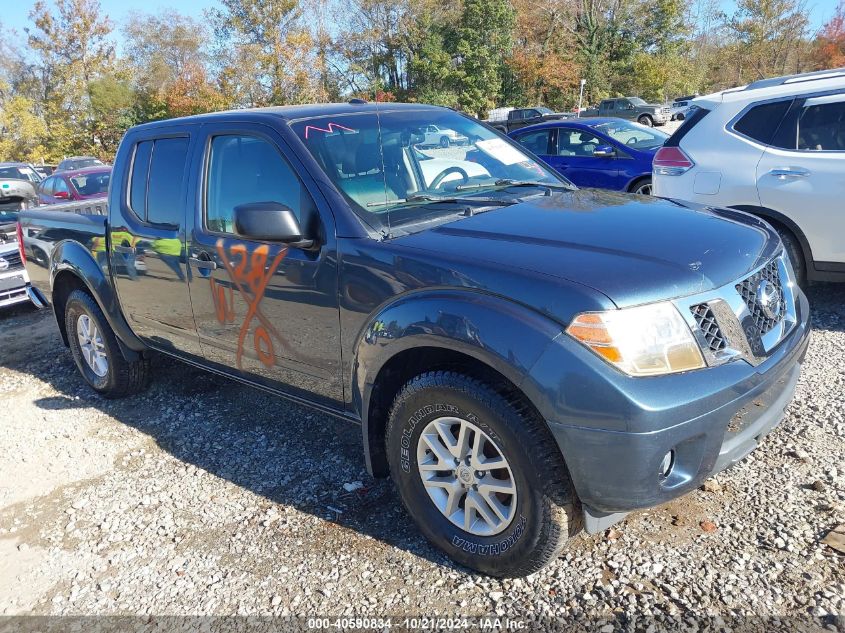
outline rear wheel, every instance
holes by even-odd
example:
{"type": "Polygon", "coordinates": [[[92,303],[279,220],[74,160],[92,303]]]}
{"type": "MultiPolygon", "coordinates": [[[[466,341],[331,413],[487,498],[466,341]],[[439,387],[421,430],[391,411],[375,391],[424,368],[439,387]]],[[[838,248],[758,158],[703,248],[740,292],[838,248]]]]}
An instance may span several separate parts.
{"type": "Polygon", "coordinates": [[[70,294],[67,300],[65,310],[65,324],[69,345],[78,368],[84,379],[95,391],[108,398],[118,398],[142,391],[149,383],[149,360],[143,358],[131,362],[124,359],[114,333],[97,303],[87,292],[77,289],[70,294]]]}
{"type": "Polygon", "coordinates": [[[631,187],[630,192],[635,194],[644,195],[652,195],[652,180],[650,177],[646,177],[639,180],[634,183],[631,187]]]}
{"type": "Polygon", "coordinates": [[[643,115],[638,118],[638,122],[643,125],[648,127],[652,127],[654,126],[654,122],[652,118],[647,115],[643,115]]]}
{"type": "Polygon", "coordinates": [[[570,536],[580,531],[581,517],[580,507],[558,447],[541,418],[514,394],[502,393],[477,380],[458,373],[441,371],[423,374],[408,382],[397,396],[391,410],[386,441],[391,473],[405,506],[428,540],[464,566],[495,576],[523,576],[535,572],[555,558],[570,536]]]}

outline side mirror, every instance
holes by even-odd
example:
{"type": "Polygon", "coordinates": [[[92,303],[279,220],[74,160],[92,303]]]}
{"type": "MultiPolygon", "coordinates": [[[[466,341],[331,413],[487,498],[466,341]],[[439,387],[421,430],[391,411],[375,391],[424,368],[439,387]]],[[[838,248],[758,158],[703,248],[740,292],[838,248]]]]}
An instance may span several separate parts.
{"type": "Polygon", "coordinates": [[[616,151],[612,146],[608,145],[601,145],[603,146],[598,146],[594,149],[593,154],[594,157],[607,158],[616,156],[616,151]]]}
{"type": "Polygon", "coordinates": [[[67,200],[70,198],[69,193],[64,191],[58,191],[53,194],[53,197],[58,199],[67,200]]]}
{"type": "Polygon", "coordinates": [[[303,239],[301,228],[294,212],[288,207],[282,204],[274,202],[258,202],[239,205],[234,208],[234,216],[236,232],[243,237],[267,241],[277,241],[301,248],[310,248],[313,244],[313,240],[307,240],[303,239]]]}

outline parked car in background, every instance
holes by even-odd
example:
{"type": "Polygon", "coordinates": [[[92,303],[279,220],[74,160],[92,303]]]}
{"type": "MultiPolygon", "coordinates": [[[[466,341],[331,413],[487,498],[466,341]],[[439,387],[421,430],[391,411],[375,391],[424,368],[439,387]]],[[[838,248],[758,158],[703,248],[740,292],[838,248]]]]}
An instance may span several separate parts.
{"type": "Polygon", "coordinates": [[[435,125],[429,125],[423,128],[424,138],[422,145],[429,146],[438,146],[446,148],[453,144],[462,145],[468,143],[469,139],[453,130],[439,127],[435,125]]]}
{"type": "Polygon", "coordinates": [[[36,191],[37,186],[40,181],[40,177],[27,163],[2,162],[0,166],[0,211],[16,211],[38,205],[38,199],[36,191]]]}
{"type": "Polygon", "coordinates": [[[43,305],[32,292],[28,274],[25,268],[23,250],[21,246],[20,235],[17,224],[18,212],[0,209],[0,309],[21,303],[31,301],[41,308],[43,305]]]}
{"type": "Polygon", "coordinates": [[[690,106],[693,99],[694,99],[699,95],[688,95],[690,96],[677,97],[672,103],[670,110],[671,120],[684,120],[688,112],[690,106]]]}
{"type": "Polygon", "coordinates": [[[112,167],[104,166],[95,166],[69,171],[59,172],[41,182],[38,188],[38,196],[41,204],[52,204],[96,198],[103,198],[107,196],[112,167]]]}
{"type": "Polygon", "coordinates": [[[365,463],[373,476],[392,476],[403,504],[428,539],[464,566],[498,576],[526,576],[553,560],[582,526],[597,534],[634,509],[665,503],[747,456],[780,421],[796,387],[809,338],[809,309],[775,232],[764,222],[743,212],[686,206],[653,198],[575,187],[512,140],[456,111],[417,104],[354,103],[231,111],[151,123],[130,129],[119,146],[106,216],[39,210],[20,212],[21,228],[44,240],[58,229],[47,263],[27,262],[33,282],[53,306],[58,326],[84,381],[106,398],[143,391],[152,375],[151,355],[155,350],[361,425],[365,463]],[[470,151],[488,156],[477,176],[450,162],[430,181],[422,176],[416,150],[427,124],[454,130],[470,139],[470,146],[449,148],[450,160],[466,160],[470,151]],[[767,296],[752,301],[743,288],[756,285],[765,278],[767,296]],[[146,255],[147,275],[139,275],[135,263],[139,251],[146,255]]]}
{"type": "Polygon", "coordinates": [[[647,195],[651,193],[651,183],[652,161],[657,151],[669,137],[663,132],[627,120],[594,118],[594,119],[557,121],[524,128],[510,135],[576,185],[623,191],[647,195]]]}
{"type": "Polygon", "coordinates": [[[658,196],[689,200],[709,206],[727,207],[750,212],[769,221],[779,232],[802,284],[807,280],[845,281],[845,106],[845,70],[834,70],[761,80],[750,85],[696,98],[690,115],[656,155],[654,165],[654,192],[658,196]]]}
{"type": "Polygon", "coordinates": [[[77,156],[63,159],[58,165],[55,171],[75,170],[95,166],[101,166],[105,164],[95,157],[87,156],[77,156]]]}
{"type": "MultiPolygon", "coordinates": [[[[486,122],[496,129],[504,133],[508,133],[517,129],[547,121],[561,119],[572,118],[575,114],[564,112],[556,112],[546,107],[539,106],[532,108],[520,108],[508,110],[504,119],[488,119],[486,122]]],[[[498,112],[502,112],[501,108],[498,112]]]]}
{"type": "Polygon", "coordinates": [[[0,179],[10,179],[23,180],[37,185],[42,179],[39,173],[29,163],[5,162],[0,162],[0,179]]]}
{"type": "Polygon", "coordinates": [[[56,165],[42,164],[43,165],[34,164],[30,166],[41,176],[42,180],[48,177],[53,174],[56,170],[56,165]]]}
{"type": "Polygon", "coordinates": [[[636,121],[642,125],[650,127],[667,123],[671,118],[670,108],[656,104],[650,104],[638,97],[606,99],[600,102],[599,107],[585,109],[580,114],[580,118],[601,117],[610,117],[621,118],[636,121]]]}

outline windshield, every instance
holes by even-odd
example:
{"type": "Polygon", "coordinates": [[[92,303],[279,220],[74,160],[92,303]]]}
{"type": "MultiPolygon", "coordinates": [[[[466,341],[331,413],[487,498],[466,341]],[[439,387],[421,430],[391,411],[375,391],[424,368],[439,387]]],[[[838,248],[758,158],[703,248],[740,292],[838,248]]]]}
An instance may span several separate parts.
{"type": "Polygon", "coordinates": [[[552,110],[547,107],[539,107],[535,109],[542,114],[554,114],[553,110],[552,110]]]}
{"type": "Polygon", "coordinates": [[[631,97],[633,98],[629,98],[629,102],[634,105],[636,106],[647,105],[646,101],[638,97],[631,97]]]}
{"type": "Polygon", "coordinates": [[[74,187],[81,195],[86,196],[107,193],[110,179],[110,171],[96,172],[78,175],[70,178],[74,187]]]}
{"type": "Polygon", "coordinates": [[[625,146],[643,150],[654,149],[662,146],[669,137],[667,133],[635,123],[623,120],[615,120],[611,122],[596,125],[595,129],[605,134],[625,146]]]}
{"type": "Polygon", "coordinates": [[[473,119],[447,109],[391,110],[386,106],[384,111],[317,117],[292,122],[291,126],[328,176],[351,203],[355,211],[371,226],[378,229],[430,219],[437,212],[447,215],[455,213],[454,203],[476,204],[480,196],[487,200],[524,195],[531,191],[514,191],[508,183],[530,181],[556,187],[575,187],[523,152],[517,145],[473,119]],[[455,133],[450,136],[429,133],[432,126],[455,133]]]}

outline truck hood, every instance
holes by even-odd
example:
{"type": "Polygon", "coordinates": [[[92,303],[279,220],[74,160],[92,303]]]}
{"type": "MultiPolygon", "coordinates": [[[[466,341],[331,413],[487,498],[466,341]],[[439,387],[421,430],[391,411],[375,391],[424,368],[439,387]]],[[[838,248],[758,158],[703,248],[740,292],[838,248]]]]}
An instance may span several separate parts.
{"type": "Polygon", "coordinates": [[[597,190],[582,189],[535,197],[508,207],[501,207],[397,239],[404,246],[429,251],[435,260],[439,255],[473,260],[508,269],[524,269],[588,286],[604,294],[620,308],[700,293],[740,279],[775,254],[780,246],[779,238],[769,226],[753,216],[742,212],[597,190]]]}

